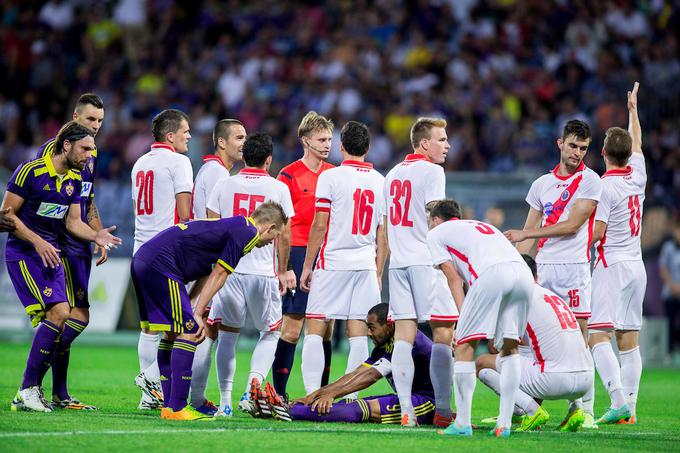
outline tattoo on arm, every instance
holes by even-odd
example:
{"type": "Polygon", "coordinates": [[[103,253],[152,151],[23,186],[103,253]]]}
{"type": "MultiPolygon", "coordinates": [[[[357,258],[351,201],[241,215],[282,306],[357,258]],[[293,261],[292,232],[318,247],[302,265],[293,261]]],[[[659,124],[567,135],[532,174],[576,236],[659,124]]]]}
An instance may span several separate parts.
{"type": "Polygon", "coordinates": [[[100,218],[98,210],[96,205],[93,201],[89,206],[87,213],[87,222],[95,231],[99,231],[102,227],[100,218]]]}

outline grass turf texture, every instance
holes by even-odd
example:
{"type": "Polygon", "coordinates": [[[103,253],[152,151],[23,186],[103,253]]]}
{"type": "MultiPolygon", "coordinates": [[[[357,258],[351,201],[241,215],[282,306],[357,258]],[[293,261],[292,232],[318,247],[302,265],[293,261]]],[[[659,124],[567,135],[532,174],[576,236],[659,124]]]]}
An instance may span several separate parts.
{"type": "MultiPolygon", "coordinates": [[[[394,425],[313,423],[305,422],[284,423],[271,420],[258,420],[236,411],[233,419],[220,419],[209,422],[173,422],[160,420],[158,412],[136,411],[140,393],[132,382],[138,367],[136,348],[86,345],[75,345],[71,352],[70,391],[82,401],[100,407],[97,412],[59,411],[48,414],[9,411],[10,402],[19,385],[29,345],[0,343],[0,396],[0,451],[131,451],[142,448],[154,450],[165,449],[251,451],[392,451],[440,451],[458,449],[481,451],[493,448],[508,451],[653,451],[680,451],[680,383],[678,370],[645,369],[643,375],[637,412],[640,419],[638,426],[603,426],[597,432],[559,433],[554,431],[566,412],[566,402],[546,402],[545,407],[552,416],[547,427],[539,433],[515,433],[508,439],[498,439],[487,436],[488,428],[476,430],[472,438],[456,439],[437,435],[433,426],[407,430],[394,425]]],[[[473,421],[477,423],[483,418],[497,414],[498,398],[478,381],[473,406],[473,421]]],[[[237,372],[233,395],[236,405],[245,385],[250,357],[249,352],[239,350],[237,372]]],[[[289,388],[292,398],[303,394],[298,355],[289,388]]],[[[598,380],[597,387],[596,416],[602,415],[607,403],[606,392],[598,380]]],[[[333,363],[333,378],[337,378],[345,368],[346,356],[335,353],[333,363]]],[[[219,398],[213,373],[209,382],[208,396],[218,403],[219,398]]],[[[366,395],[390,392],[384,380],[367,391],[366,395]]],[[[51,379],[49,371],[45,383],[46,395],[50,395],[51,379]]]]}

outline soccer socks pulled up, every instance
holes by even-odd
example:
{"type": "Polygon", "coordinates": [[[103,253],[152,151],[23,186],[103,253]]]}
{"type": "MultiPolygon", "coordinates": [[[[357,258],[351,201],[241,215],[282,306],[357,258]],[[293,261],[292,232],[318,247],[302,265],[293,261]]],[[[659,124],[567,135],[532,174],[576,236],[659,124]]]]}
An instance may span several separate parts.
{"type": "Polygon", "coordinates": [[[260,383],[264,382],[271,367],[273,362],[279,338],[281,333],[277,331],[268,331],[266,332],[261,332],[260,336],[251,356],[250,369],[247,386],[246,387],[246,393],[249,389],[252,378],[258,378],[260,383]]]}
{"type": "Polygon", "coordinates": [[[324,368],[322,376],[321,385],[322,387],[329,384],[331,364],[332,358],[332,343],[329,339],[329,341],[323,341],[324,359],[324,368]]]}
{"type": "Polygon", "coordinates": [[[54,351],[56,350],[61,332],[60,328],[44,318],[39,325],[35,332],[30,351],[28,357],[25,371],[21,387],[22,390],[26,388],[42,384],[43,377],[53,362],[54,358],[54,351]]]}
{"type": "Polygon", "coordinates": [[[591,347],[591,351],[597,370],[602,382],[609,394],[611,399],[611,406],[615,409],[619,409],[625,404],[625,400],[621,380],[621,373],[619,365],[610,342],[601,342],[591,347]]]}
{"type": "Polygon", "coordinates": [[[321,360],[324,355],[322,343],[324,342],[320,335],[305,335],[302,352],[302,360],[301,367],[304,386],[307,395],[319,389],[321,385],[321,380],[323,372],[323,368],[324,360],[321,360]]]}
{"type": "Polygon", "coordinates": [[[437,413],[443,416],[448,416],[452,415],[451,403],[453,379],[453,366],[454,362],[451,348],[449,345],[438,343],[433,343],[432,347],[430,363],[430,377],[434,388],[436,409],[437,413]]]}
{"type": "Polygon", "coordinates": [[[636,418],[636,406],[642,370],[642,361],[639,346],[626,351],[620,351],[619,357],[621,362],[621,369],[623,392],[628,404],[631,415],[636,418]]]}
{"type": "Polygon", "coordinates": [[[169,407],[175,411],[183,410],[186,407],[192,378],[192,365],[197,344],[187,340],[176,339],[173,345],[171,357],[171,372],[172,378],[171,383],[169,407]]]}
{"type": "Polygon", "coordinates": [[[170,340],[161,339],[158,346],[157,357],[157,361],[159,373],[164,399],[163,407],[169,407],[169,404],[171,392],[172,377],[171,368],[171,359],[174,341],[170,340]]]}
{"type": "MultiPolygon", "coordinates": [[[[369,357],[368,342],[368,336],[358,336],[356,337],[349,337],[349,352],[347,366],[345,373],[349,373],[353,371],[358,367],[369,357]]],[[[344,396],[348,399],[356,399],[358,396],[358,391],[344,396]]]]}
{"type": "Polygon", "coordinates": [[[476,378],[475,373],[476,369],[474,361],[456,361],[454,368],[454,392],[457,415],[455,422],[456,427],[461,428],[471,426],[471,414],[472,400],[476,384],[476,378]]]}
{"type": "Polygon", "coordinates": [[[362,398],[349,403],[337,403],[333,404],[328,414],[320,415],[317,411],[312,411],[311,406],[297,404],[290,407],[290,413],[293,420],[302,420],[320,422],[341,422],[352,423],[367,422],[370,417],[370,410],[368,404],[362,398]]]}
{"type": "Polygon", "coordinates": [[[287,383],[293,366],[295,354],[296,344],[294,343],[290,343],[280,338],[279,338],[272,367],[272,376],[273,384],[277,393],[281,396],[286,394],[287,383]]]}
{"type": "Polygon", "coordinates": [[[413,345],[407,341],[399,340],[394,341],[394,347],[392,355],[392,376],[399,400],[401,409],[401,415],[407,414],[412,417],[414,416],[414,410],[411,399],[411,389],[413,384],[414,372],[414,363],[412,353],[413,345]]]}
{"type": "Polygon", "coordinates": [[[216,372],[220,394],[220,410],[224,410],[227,405],[232,406],[232,394],[233,384],[236,367],[236,347],[239,334],[233,332],[219,331],[217,345],[215,355],[216,372]]]}
{"type": "Polygon", "coordinates": [[[214,342],[211,338],[206,337],[203,342],[196,347],[196,352],[194,356],[192,368],[192,379],[190,393],[190,397],[191,405],[195,407],[199,407],[204,404],[207,400],[205,392],[210,371],[212,355],[212,346],[214,342]]]}
{"type": "Polygon", "coordinates": [[[496,427],[503,428],[510,428],[514,405],[521,378],[521,364],[519,354],[512,354],[500,358],[501,365],[500,378],[500,409],[496,427]]]}
{"type": "Polygon", "coordinates": [[[66,400],[70,396],[67,389],[67,374],[70,356],[70,346],[80,333],[87,327],[88,323],[74,318],[69,318],[66,321],[58,343],[54,360],[52,367],[53,385],[52,394],[57,396],[61,400],[66,400]]]}
{"type": "Polygon", "coordinates": [[[138,342],[138,355],[140,367],[140,371],[144,371],[152,365],[156,361],[159,344],[159,334],[148,334],[141,331],[138,342]]]}
{"type": "MultiPolygon", "coordinates": [[[[520,390],[518,390],[517,397],[512,414],[520,416],[527,414],[528,409],[531,411],[530,415],[533,415],[539,406],[534,399],[520,390]],[[524,395],[529,399],[522,399],[524,395]],[[520,399],[522,402],[522,406],[520,406],[520,399]]],[[[480,370],[478,376],[481,381],[498,395],[500,395],[500,374],[496,370],[489,368],[480,370]]]]}

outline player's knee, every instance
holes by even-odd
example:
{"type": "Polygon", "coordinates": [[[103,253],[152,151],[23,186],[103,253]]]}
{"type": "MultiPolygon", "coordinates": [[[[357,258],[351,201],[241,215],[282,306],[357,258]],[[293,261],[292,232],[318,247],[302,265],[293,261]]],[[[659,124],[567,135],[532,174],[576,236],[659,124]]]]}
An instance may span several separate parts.
{"type": "Polygon", "coordinates": [[[47,311],[46,315],[46,319],[57,326],[62,327],[70,315],[70,308],[67,302],[59,303],[54,305],[47,311]]]}
{"type": "Polygon", "coordinates": [[[289,328],[283,328],[281,332],[281,339],[289,343],[296,344],[299,340],[302,331],[298,330],[289,328]]]}
{"type": "Polygon", "coordinates": [[[89,316],[90,318],[89,308],[82,308],[76,307],[72,309],[71,308],[70,316],[71,318],[76,319],[85,323],[89,323],[89,316]]]}
{"type": "Polygon", "coordinates": [[[478,376],[482,369],[495,368],[496,355],[492,354],[483,354],[477,358],[475,362],[476,368],[476,373],[478,376]]]}

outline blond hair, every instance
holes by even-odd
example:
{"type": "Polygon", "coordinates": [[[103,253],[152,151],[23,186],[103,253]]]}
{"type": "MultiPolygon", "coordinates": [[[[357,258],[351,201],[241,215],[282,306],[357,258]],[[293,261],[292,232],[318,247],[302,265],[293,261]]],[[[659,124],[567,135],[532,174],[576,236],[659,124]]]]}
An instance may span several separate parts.
{"type": "Polygon", "coordinates": [[[431,130],[435,127],[445,128],[447,125],[447,121],[441,118],[419,117],[412,126],[410,132],[410,136],[411,144],[415,150],[419,147],[421,140],[431,138],[431,130]]]}
{"type": "Polygon", "coordinates": [[[277,229],[281,229],[288,223],[288,219],[281,205],[272,201],[268,201],[259,205],[252,214],[251,216],[256,223],[264,223],[262,224],[274,223],[277,229]]]}
{"type": "Polygon", "coordinates": [[[312,132],[320,130],[324,131],[327,130],[331,132],[333,131],[334,127],[333,121],[313,111],[309,111],[302,119],[298,128],[298,137],[308,136],[312,132]]]}

